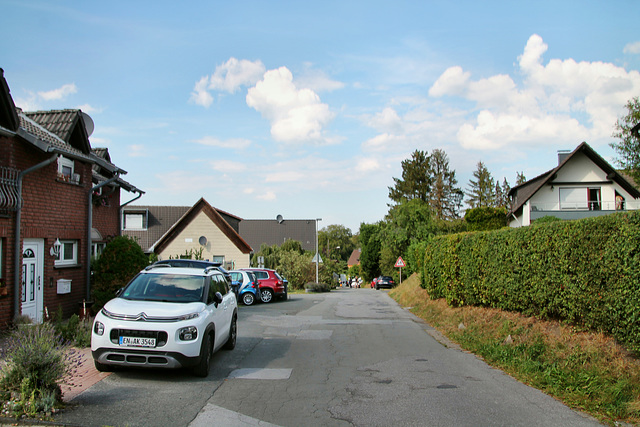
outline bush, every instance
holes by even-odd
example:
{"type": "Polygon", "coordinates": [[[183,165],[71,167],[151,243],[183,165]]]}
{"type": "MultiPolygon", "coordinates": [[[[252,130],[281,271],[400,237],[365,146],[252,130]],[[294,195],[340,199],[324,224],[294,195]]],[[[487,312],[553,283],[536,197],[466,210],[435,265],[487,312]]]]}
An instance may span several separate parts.
{"type": "Polygon", "coordinates": [[[72,315],[67,321],[63,320],[62,308],[59,306],[54,325],[55,331],[63,340],[67,344],[82,348],[90,346],[91,334],[91,323],[87,320],[81,320],[77,314],[72,315]]]}
{"type": "Polygon", "coordinates": [[[322,283],[310,282],[304,285],[305,290],[308,292],[330,292],[330,287],[326,283],[322,283]]]}
{"type": "Polygon", "coordinates": [[[566,321],[585,329],[604,331],[612,335],[636,354],[640,354],[640,259],[640,211],[580,220],[542,223],[537,226],[486,232],[464,233],[433,238],[425,250],[423,285],[432,298],[444,298],[451,306],[476,305],[520,312],[526,315],[566,321]]]}
{"type": "Polygon", "coordinates": [[[93,309],[98,310],[107,302],[115,296],[116,291],[123,287],[140,271],[148,265],[148,258],[134,239],[127,236],[118,236],[106,245],[100,257],[94,262],[94,277],[93,294],[94,302],[93,309]]]}
{"type": "Polygon", "coordinates": [[[79,366],[79,359],[69,352],[68,346],[64,344],[64,340],[56,333],[52,324],[46,322],[42,324],[22,324],[12,331],[8,337],[5,355],[7,363],[1,371],[0,386],[5,397],[11,395],[19,397],[10,400],[4,407],[15,416],[25,415],[34,416],[38,413],[50,411],[56,403],[62,402],[62,395],[59,383],[74,369],[79,366]]]}

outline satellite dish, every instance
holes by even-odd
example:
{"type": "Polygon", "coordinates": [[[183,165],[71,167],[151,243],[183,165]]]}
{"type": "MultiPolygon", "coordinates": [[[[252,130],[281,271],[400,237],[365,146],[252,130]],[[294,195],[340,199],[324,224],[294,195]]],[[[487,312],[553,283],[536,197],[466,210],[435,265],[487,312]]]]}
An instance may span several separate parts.
{"type": "Polygon", "coordinates": [[[205,246],[207,244],[207,240],[205,236],[200,236],[199,239],[199,243],[201,246],[205,246]]]}
{"type": "Polygon", "coordinates": [[[282,224],[281,223],[285,220],[284,219],[282,215],[277,215],[276,219],[278,223],[282,224]]]}
{"type": "Polygon", "coordinates": [[[87,114],[83,112],[81,112],[85,126],[87,134],[87,136],[91,136],[93,132],[95,127],[94,122],[91,117],[87,114]]]}

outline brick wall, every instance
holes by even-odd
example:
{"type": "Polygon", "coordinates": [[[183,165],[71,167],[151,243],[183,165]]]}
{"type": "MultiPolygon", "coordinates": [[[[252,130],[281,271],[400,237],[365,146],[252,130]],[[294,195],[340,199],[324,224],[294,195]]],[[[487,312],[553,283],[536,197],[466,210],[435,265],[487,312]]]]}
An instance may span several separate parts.
{"type": "MultiPolygon", "coordinates": [[[[22,196],[24,200],[21,223],[21,239],[29,238],[44,239],[44,268],[43,272],[44,306],[51,318],[61,309],[65,318],[77,312],[86,296],[88,195],[92,188],[91,177],[91,165],[74,159],[75,173],[80,174],[80,184],[58,181],[57,176],[57,162],[26,175],[23,181],[22,196]],[[72,266],[55,266],[55,260],[50,254],[50,250],[56,239],[65,240],[78,240],[77,264],[72,266]],[[71,293],[57,295],[57,279],[71,279],[71,293]]],[[[5,327],[13,318],[13,278],[15,227],[15,211],[0,217],[0,238],[3,244],[2,276],[9,289],[8,295],[4,296],[0,295],[0,328],[5,327]]],[[[16,137],[12,138],[0,137],[0,165],[20,170],[24,170],[51,157],[49,153],[43,153],[16,137]]],[[[101,233],[105,240],[118,234],[118,211],[120,200],[119,189],[108,198],[108,206],[93,206],[93,224],[101,233]]]]}

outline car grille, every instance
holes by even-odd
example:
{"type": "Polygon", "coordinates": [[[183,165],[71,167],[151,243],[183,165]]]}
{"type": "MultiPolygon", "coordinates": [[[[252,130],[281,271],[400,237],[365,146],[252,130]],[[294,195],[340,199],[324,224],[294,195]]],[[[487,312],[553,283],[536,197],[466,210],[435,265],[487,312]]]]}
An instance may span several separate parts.
{"type": "Polygon", "coordinates": [[[160,347],[166,345],[168,338],[168,334],[163,331],[150,331],[142,330],[120,329],[112,329],[110,332],[110,338],[111,342],[115,344],[119,344],[119,337],[124,336],[128,337],[151,338],[156,338],[156,347],[160,347]]]}
{"type": "Polygon", "coordinates": [[[184,320],[184,316],[167,317],[153,316],[149,316],[144,312],[133,315],[128,315],[109,312],[109,311],[103,308],[102,313],[107,317],[115,320],[134,321],[161,322],[165,323],[170,322],[176,322],[184,320]]]}

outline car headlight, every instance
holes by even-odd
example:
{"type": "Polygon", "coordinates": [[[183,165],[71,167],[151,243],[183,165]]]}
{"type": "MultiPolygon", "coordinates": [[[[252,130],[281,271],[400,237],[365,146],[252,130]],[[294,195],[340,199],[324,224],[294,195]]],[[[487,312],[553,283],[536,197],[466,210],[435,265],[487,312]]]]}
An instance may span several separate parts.
{"type": "Polygon", "coordinates": [[[178,333],[180,341],[191,341],[197,339],[198,334],[197,329],[195,326],[188,326],[190,327],[186,327],[179,329],[178,333]]]}
{"type": "Polygon", "coordinates": [[[104,333],[105,328],[103,323],[98,321],[97,320],[94,324],[94,333],[97,335],[102,336],[104,333]]]}
{"type": "Polygon", "coordinates": [[[183,315],[178,318],[178,321],[181,321],[193,319],[199,317],[199,313],[195,312],[193,313],[191,313],[183,315]]]}

